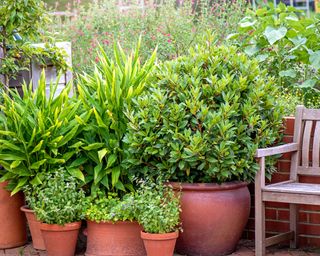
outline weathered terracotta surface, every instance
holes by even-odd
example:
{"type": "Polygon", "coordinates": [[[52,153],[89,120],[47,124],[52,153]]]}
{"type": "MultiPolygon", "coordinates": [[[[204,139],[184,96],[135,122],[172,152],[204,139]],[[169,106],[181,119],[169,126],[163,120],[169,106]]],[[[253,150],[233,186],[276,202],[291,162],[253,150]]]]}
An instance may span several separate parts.
{"type": "Polygon", "coordinates": [[[4,188],[7,186],[7,182],[2,182],[0,185],[0,249],[10,248],[17,247],[23,245],[27,242],[26,225],[26,220],[24,214],[20,211],[20,207],[24,204],[24,198],[22,193],[18,193],[11,197],[9,192],[4,188]]]}
{"type": "Polygon", "coordinates": [[[69,223],[63,226],[54,224],[49,224],[41,223],[40,226],[44,241],[47,252],[47,256],[74,256],[80,227],[81,227],[81,222],[75,222],[69,223]]]}
{"type": "Polygon", "coordinates": [[[141,226],[137,222],[123,221],[125,222],[120,221],[115,223],[109,222],[101,222],[99,223],[91,221],[87,221],[87,245],[86,256],[142,256],[146,255],[142,239],[141,240],[140,233],[142,230],[141,226]]]}
{"type": "Polygon", "coordinates": [[[174,252],[175,245],[179,234],[178,232],[175,232],[163,234],[153,234],[142,232],[141,233],[141,237],[143,240],[144,244],[147,254],[147,256],[172,256],[174,252]]]}
{"type": "MultiPolygon", "coordinates": [[[[230,254],[234,251],[249,217],[250,203],[250,195],[247,187],[247,183],[241,182],[231,182],[219,185],[213,183],[181,184],[182,189],[181,204],[182,209],[181,218],[183,231],[177,240],[176,251],[183,255],[194,256],[198,255],[205,256],[217,256],[230,254]]],[[[171,183],[175,188],[179,188],[180,183],[171,183]]]]}
{"type": "Polygon", "coordinates": [[[34,211],[28,208],[28,206],[22,206],[20,210],[24,212],[28,222],[29,228],[31,234],[32,240],[32,244],[35,249],[40,250],[46,250],[45,245],[42,234],[40,228],[40,226],[41,222],[37,220],[35,216],[34,211]]]}

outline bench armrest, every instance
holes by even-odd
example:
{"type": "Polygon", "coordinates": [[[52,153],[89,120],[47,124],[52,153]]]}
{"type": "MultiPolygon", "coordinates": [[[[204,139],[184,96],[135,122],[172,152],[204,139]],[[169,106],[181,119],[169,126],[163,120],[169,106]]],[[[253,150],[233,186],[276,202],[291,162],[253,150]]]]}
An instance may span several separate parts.
{"type": "Polygon", "coordinates": [[[282,145],[273,147],[260,149],[257,149],[255,157],[259,158],[262,157],[275,155],[285,153],[296,151],[298,150],[298,143],[290,143],[282,145]]]}

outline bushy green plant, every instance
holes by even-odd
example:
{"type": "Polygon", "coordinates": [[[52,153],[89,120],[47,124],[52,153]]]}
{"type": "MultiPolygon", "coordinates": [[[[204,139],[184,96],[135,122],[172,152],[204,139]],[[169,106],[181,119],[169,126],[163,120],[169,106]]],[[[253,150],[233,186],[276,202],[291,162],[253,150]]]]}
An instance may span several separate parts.
{"type": "Polygon", "coordinates": [[[245,54],[239,53],[237,48],[224,46],[216,47],[209,37],[204,39],[204,43],[189,50],[189,54],[159,65],[154,75],[154,79],[151,83],[153,87],[135,100],[135,109],[127,112],[129,120],[128,131],[124,139],[128,146],[126,163],[136,177],[147,176],[156,177],[161,174],[163,178],[173,181],[196,182],[223,182],[233,180],[252,180],[257,170],[257,164],[254,157],[257,147],[264,147],[276,143],[281,135],[283,107],[276,99],[277,87],[272,79],[267,76],[267,71],[260,69],[256,60],[250,60],[245,54]]]}
{"type": "Polygon", "coordinates": [[[89,117],[85,120],[80,120],[84,126],[83,132],[79,134],[77,142],[75,146],[79,151],[77,160],[73,166],[84,171],[86,182],[93,193],[99,189],[111,192],[133,190],[132,183],[128,178],[127,171],[121,164],[123,159],[123,152],[124,146],[122,140],[127,128],[127,120],[124,113],[125,106],[130,106],[132,98],[140,94],[144,89],[145,84],[154,66],[156,55],[155,51],[147,62],[141,65],[139,57],[140,40],[135,49],[128,57],[119,46],[114,45],[114,60],[109,58],[102,49],[99,55],[99,62],[95,66],[95,70],[92,75],[86,74],[80,76],[78,85],[79,101],[85,114],[89,112],[89,117]]]}
{"type": "Polygon", "coordinates": [[[135,203],[138,210],[137,218],[138,222],[142,225],[145,232],[151,233],[155,233],[160,234],[173,232],[179,229],[180,219],[180,213],[181,209],[180,204],[180,194],[174,192],[171,186],[160,183],[154,183],[146,182],[142,183],[140,188],[137,192],[135,203]]]}
{"type": "Polygon", "coordinates": [[[310,97],[317,93],[320,97],[319,71],[320,65],[320,47],[318,43],[320,39],[320,32],[319,28],[320,20],[320,15],[315,15],[310,18],[305,18],[301,12],[290,6],[285,6],[282,2],[276,7],[271,5],[252,11],[248,11],[246,16],[239,23],[238,32],[229,36],[229,38],[235,39],[241,50],[251,57],[256,57],[259,61],[261,66],[267,69],[269,74],[276,77],[276,82],[278,86],[287,88],[298,87],[295,89],[303,93],[301,98],[306,106],[310,101],[310,97]]]}
{"type": "Polygon", "coordinates": [[[136,219],[136,215],[137,209],[135,203],[135,195],[131,193],[124,195],[121,200],[116,193],[110,193],[106,196],[104,192],[98,192],[87,198],[87,206],[86,215],[87,219],[97,222],[105,222],[128,221],[132,221],[136,219]]]}
{"type": "MultiPolygon", "coordinates": [[[[91,61],[99,61],[95,51],[98,46],[98,42],[103,46],[104,50],[110,58],[113,54],[113,46],[114,42],[120,42],[124,50],[128,52],[141,34],[143,37],[143,45],[141,49],[141,56],[142,60],[146,60],[152,53],[155,47],[158,46],[158,58],[161,60],[166,60],[174,58],[187,52],[189,47],[201,41],[203,35],[208,30],[214,30],[218,38],[222,38],[227,34],[233,32],[236,28],[239,21],[244,16],[247,5],[247,0],[227,1],[219,1],[201,0],[201,5],[197,6],[197,12],[193,11],[191,1],[186,1],[177,8],[177,0],[169,0],[158,2],[150,1],[146,1],[144,9],[138,8],[134,8],[129,9],[125,6],[119,5],[117,0],[100,0],[92,2],[86,6],[80,6],[75,10],[78,15],[71,19],[62,19],[57,17],[48,29],[53,32],[58,32],[64,40],[71,41],[73,49],[73,59],[75,64],[74,69],[77,71],[91,71],[91,61]]],[[[131,1],[131,7],[135,1],[131,1]]]]}
{"type": "Polygon", "coordinates": [[[85,196],[84,191],[78,188],[77,180],[73,177],[68,175],[64,169],[59,169],[46,177],[41,185],[34,188],[34,192],[31,194],[27,194],[27,201],[30,207],[34,210],[37,217],[40,221],[49,224],[57,224],[62,225],[82,220],[85,215],[84,208],[85,210],[85,196]]]}
{"type": "Polygon", "coordinates": [[[23,86],[24,97],[20,97],[17,91],[9,90],[8,93],[2,92],[3,103],[0,107],[1,111],[0,115],[1,119],[0,134],[0,163],[4,168],[0,170],[0,181],[9,181],[8,187],[14,194],[22,189],[26,185],[38,186],[51,171],[68,164],[67,168],[70,174],[84,181],[84,177],[81,171],[74,167],[73,161],[77,151],[76,147],[71,144],[79,130],[80,125],[77,119],[86,120],[88,117],[88,113],[78,113],[80,103],[69,97],[72,84],[66,86],[59,95],[55,96],[58,82],[50,84],[50,95],[46,98],[46,80],[43,72],[37,88],[33,91],[32,84],[23,86]]]}

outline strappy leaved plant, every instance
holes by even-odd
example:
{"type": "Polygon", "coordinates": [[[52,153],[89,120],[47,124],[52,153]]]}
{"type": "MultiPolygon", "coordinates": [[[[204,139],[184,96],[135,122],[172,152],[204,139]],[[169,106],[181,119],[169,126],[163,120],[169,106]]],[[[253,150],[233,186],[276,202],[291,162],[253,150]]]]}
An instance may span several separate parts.
{"type": "Polygon", "coordinates": [[[125,106],[130,107],[132,98],[140,94],[143,90],[147,79],[154,66],[156,55],[155,51],[147,62],[143,65],[140,64],[139,53],[140,39],[135,49],[129,56],[126,56],[120,45],[114,45],[114,59],[109,58],[104,51],[100,47],[99,61],[96,65],[92,75],[84,74],[79,77],[78,91],[80,100],[84,111],[92,112],[92,114],[87,122],[77,145],[80,150],[80,155],[76,163],[81,170],[84,170],[87,184],[89,184],[92,192],[102,189],[115,192],[122,191],[133,190],[133,187],[127,175],[126,169],[122,167],[123,153],[123,149],[124,145],[122,140],[127,128],[127,119],[124,113],[125,106]]]}
{"type": "MultiPolygon", "coordinates": [[[[59,167],[65,165],[68,160],[71,161],[76,152],[76,148],[69,143],[76,135],[80,125],[77,119],[85,119],[90,114],[84,113],[78,117],[76,115],[81,103],[69,98],[69,94],[72,84],[67,85],[60,95],[54,96],[57,88],[58,82],[50,84],[50,94],[48,98],[46,96],[46,80],[44,74],[42,74],[38,88],[32,91],[32,84],[23,86],[23,91],[24,95],[21,99],[17,91],[9,91],[2,94],[4,103],[0,107],[1,111],[0,118],[1,123],[0,132],[0,164],[5,168],[0,171],[0,181],[9,181],[8,187],[14,194],[23,189],[24,185],[38,185],[51,170],[59,167]]],[[[80,170],[73,168],[70,164],[67,169],[72,175],[84,181],[84,177],[80,170]]]]}

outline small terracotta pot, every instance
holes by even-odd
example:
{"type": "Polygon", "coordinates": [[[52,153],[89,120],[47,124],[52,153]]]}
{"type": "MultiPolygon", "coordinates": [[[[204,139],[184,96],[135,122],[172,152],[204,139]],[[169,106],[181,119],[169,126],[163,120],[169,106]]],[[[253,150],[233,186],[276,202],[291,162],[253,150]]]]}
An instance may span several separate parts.
{"type": "Polygon", "coordinates": [[[141,237],[143,240],[144,244],[147,254],[147,256],[172,256],[174,252],[175,245],[179,234],[177,230],[177,232],[168,233],[164,234],[152,234],[141,231],[141,237]]]}
{"type": "Polygon", "coordinates": [[[27,241],[26,224],[26,220],[24,214],[20,211],[20,207],[24,204],[24,198],[22,193],[18,193],[11,197],[9,192],[5,189],[8,183],[3,181],[0,185],[0,249],[12,248],[24,245],[27,241]]]}
{"type": "Polygon", "coordinates": [[[74,256],[75,252],[76,246],[79,230],[81,226],[81,222],[75,222],[71,223],[63,225],[65,226],[53,224],[40,223],[40,227],[43,237],[47,251],[47,256],[74,256]]]}
{"type": "Polygon", "coordinates": [[[146,255],[145,249],[140,234],[142,227],[136,222],[124,221],[120,221],[115,223],[109,222],[102,222],[98,223],[93,221],[87,221],[87,249],[85,255],[88,256],[142,256],[146,255]]]}
{"type": "Polygon", "coordinates": [[[20,208],[22,212],[24,212],[26,216],[28,223],[32,239],[32,244],[34,249],[41,250],[46,250],[42,234],[40,228],[40,226],[41,222],[37,220],[35,215],[34,211],[28,208],[29,207],[25,205],[20,208]]]}
{"type": "Polygon", "coordinates": [[[182,189],[181,202],[181,207],[182,211],[180,216],[182,224],[183,231],[177,240],[176,250],[179,254],[191,256],[219,256],[231,254],[235,249],[238,242],[241,237],[244,228],[248,220],[250,209],[250,195],[246,182],[227,182],[222,184],[210,183],[196,183],[192,184],[186,183],[170,183],[176,190],[182,189]]]}

